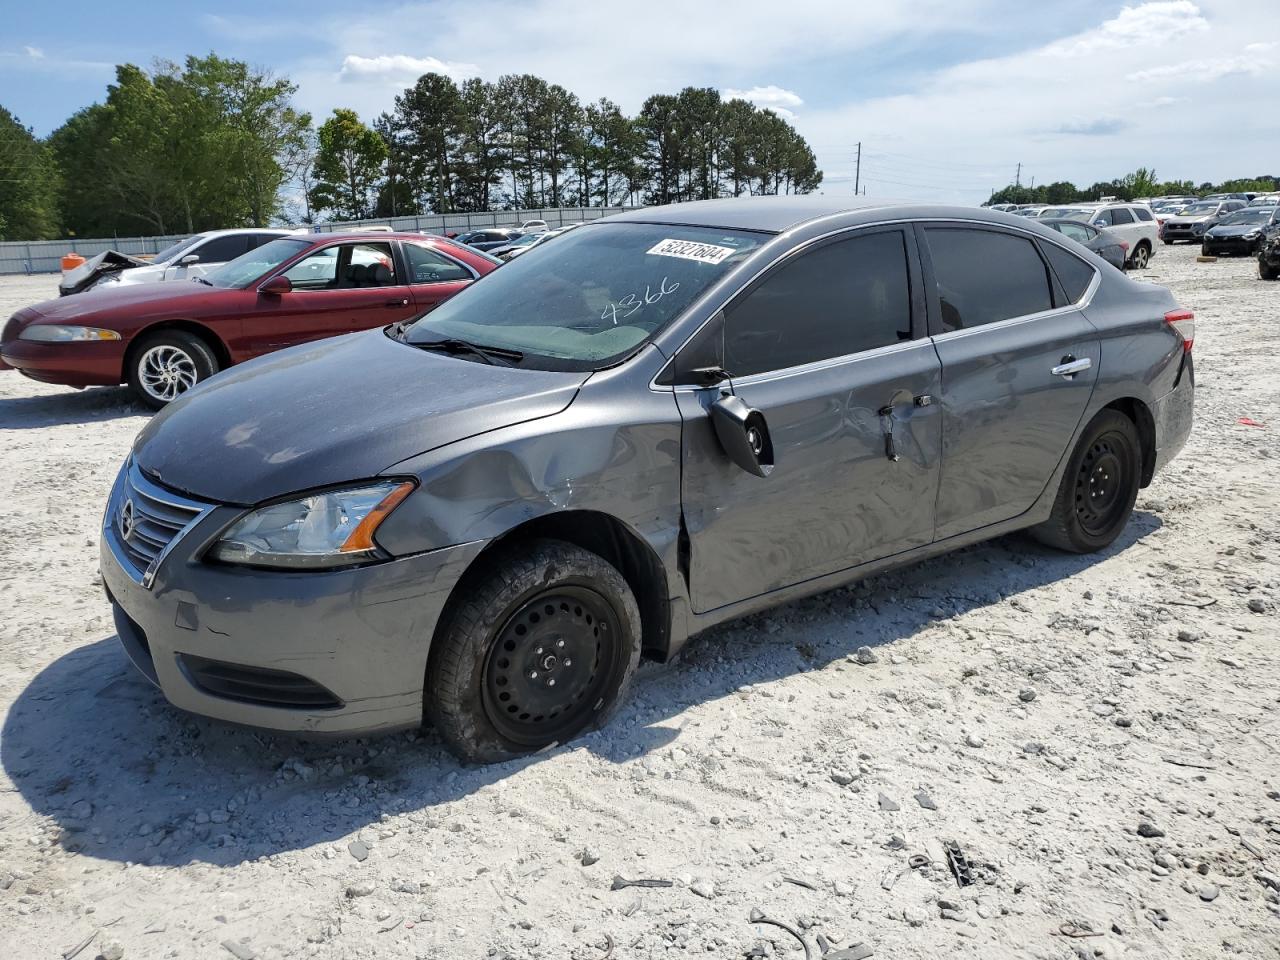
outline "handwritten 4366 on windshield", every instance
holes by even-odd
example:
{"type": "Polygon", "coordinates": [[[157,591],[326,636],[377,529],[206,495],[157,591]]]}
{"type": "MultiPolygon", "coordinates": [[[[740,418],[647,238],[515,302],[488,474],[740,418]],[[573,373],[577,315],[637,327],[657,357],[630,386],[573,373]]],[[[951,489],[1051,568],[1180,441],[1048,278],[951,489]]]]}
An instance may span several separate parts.
{"type": "Polygon", "coordinates": [[[679,282],[668,284],[668,278],[664,276],[656,289],[647,284],[643,295],[632,292],[615,302],[611,301],[602,312],[601,320],[610,320],[616,326],[620,319],[626,319],[645,307],[659,301],[663,296],[675,292],[680,286],[679,282]]]}

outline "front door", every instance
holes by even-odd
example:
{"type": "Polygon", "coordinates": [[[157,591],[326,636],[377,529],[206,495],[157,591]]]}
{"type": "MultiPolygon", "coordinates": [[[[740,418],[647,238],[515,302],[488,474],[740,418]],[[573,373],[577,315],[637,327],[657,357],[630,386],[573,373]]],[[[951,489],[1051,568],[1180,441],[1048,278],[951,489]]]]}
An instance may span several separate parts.
{"type": "Polygon", "coordinates": [[[1095,268],[1046,240],[1043,253],[1029,236],[992,228],[941,224],[923,227],[921,241],[936,280],[931,295],[933,339],[942,363],[943,456],[936,520],[938,540],[1015,517],[1029,509],[1048,485],[1086,408],[1099,372],[1100,345],[1097,333],[1077,303],[1090,290],[1095,268]],[[1050,261],[1066,257],[1051,270],[1050,261]]]}
{"type": "Polygon", "coordinates": [[[294,289],[282,295],[259,294],[254,312],[244,318],[243,332],[251,356],[302,343],[388,324],[412,316],[415,310],[410,289],[398,272],[391,247],[387,242],[347,242],[318,249],[290,266],[283,274],[290,279],[294,289]]]}
{"type": "Polygon", "coordinates": [[[752,284],[685,349],[702,358],[719,356],[731,379],[712,389],[675,388],[684,420],[682,488],[683,510],[690,541],[690,576],[694,610],[704,612],[932,541],[941,433],[935,398],[940,388],[940,363],[924,328],[924,297],[912,236],[901,228],[860,230],[801,249],[752,284]],[[777,464],[769,477],[759,478],[732,464],[718,444],[706,410],[726,388],[765,415],[777,464]]]}

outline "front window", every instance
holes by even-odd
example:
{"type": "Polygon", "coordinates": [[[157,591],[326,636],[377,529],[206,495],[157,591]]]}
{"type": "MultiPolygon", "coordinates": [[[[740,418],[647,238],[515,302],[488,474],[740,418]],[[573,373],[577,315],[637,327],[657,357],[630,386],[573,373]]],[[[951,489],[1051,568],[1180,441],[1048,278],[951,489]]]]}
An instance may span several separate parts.
{"type": "Polygon", "coordinates": [[[411,344],[453,339],[523,354],[522,365],[550,369],[584,370],[605,367],[627,356],[669,324],[706,289],[765,242],[767,235],[700,227],[617,223],[575,229],[535,256],[516,258],[412,323],[403,336],[411,344]]]}
{"type": "Polygon", "coordinates": [[[1198,203],[1186,207],[1181,211],[1181,215],[1186,216],[1206,216],[1211,215],[1217,212],[1219,208],[1219,204],[1215,203],[1198,203]]]}
{"type": "Polygon", "coordinates": [[[214,286],[224,288],[243,288],[308,248],[311,244],[307,240],[281,238],[273,241],[232,260],[205,275],[204,280],[214,286]]]}

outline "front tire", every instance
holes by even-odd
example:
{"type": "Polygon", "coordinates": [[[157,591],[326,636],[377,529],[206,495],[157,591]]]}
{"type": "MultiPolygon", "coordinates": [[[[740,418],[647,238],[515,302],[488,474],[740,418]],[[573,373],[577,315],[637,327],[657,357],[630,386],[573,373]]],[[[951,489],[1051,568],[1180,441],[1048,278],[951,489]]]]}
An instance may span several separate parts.
{"type": "Polygon", "coordinates": [[[465,598],[450,612],[436,639],[425,678],[425,713],[452,752],[465,762],[486,763],[499,762],[572,740],[584,731],[602,726],[620,704],[638,663],[641,647],[641,622],[635,597],[621,574],[600,556],[568,543],[544,539],[530,543],[492,564],[466,589],[465,598]]]}
{"type": "Polygon", "coordinates": [[[203,339],[182,330],[164,330],[143,338],[129,353],[127,377],[129,387],[142,402],[153,409],[160,409],[179,397],[194,385],[207,379],[217,372],[219,367],[216,357],[203,339]]]}
{"type": "Polygon", "coordinates": [[[1143,463],[1142,450],[1137,429],[1129,418],[1115,410],[1104,410],[1089,424],[1073,452],[1062,478],[1050,518],[1029,531],[1040,542],[1074,553],[1096,552],[1111,544],[1128,523],[1140,484],[1143,463]]]}

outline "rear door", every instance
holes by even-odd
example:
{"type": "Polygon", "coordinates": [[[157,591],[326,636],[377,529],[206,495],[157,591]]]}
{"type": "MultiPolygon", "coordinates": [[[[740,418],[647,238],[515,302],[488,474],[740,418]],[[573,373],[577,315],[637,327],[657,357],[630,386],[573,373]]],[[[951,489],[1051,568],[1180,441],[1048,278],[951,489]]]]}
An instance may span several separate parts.
{"type": "Polygon", "coordinates": [[[676,358],[684,369],[720,365],[732,375],[728,384],[700,390],[676,383],[677,402],[684,418],[682,488],[683,511],[690,540],[690,578],[694,609],[703,612],[930,542],[939,466],[940,420],[932,400],[940,387],[940,364],[925,331],[922,280],[909,227],[858,230],[793,253],[738,295],[676,358]],[[728,389],[765,415],[777,464],[769,477],[755,477],[732,463],[718,444],[706,409],[728,389]]]}
{"type": "Polygon", "coordinates": [[[1046,487],[1081,418],[1096,382],[1100,357],[1099,337],[1079,306],[1096,283],[1096,269],[1055,244],[1042,240],[1044,250],[1028,235],[988,225],[940,223],[919,227],[930,296],[930,328],[942,365],[943,456],[936,515],[938,540],[1021,515],[1032,505],[1046,487]],[[1058,261],[1060,271],[1074,273],[1070,286],[1064,286],[1047,261],[1058,261]]]}
{"type": "Polygon", "coordinates": [[[430,244],[405,241],[401,246],[410,293],[418,313],[427,312],[465,287],[476,278],[476,273],[468,266],[442,252],[430,244]]]}

